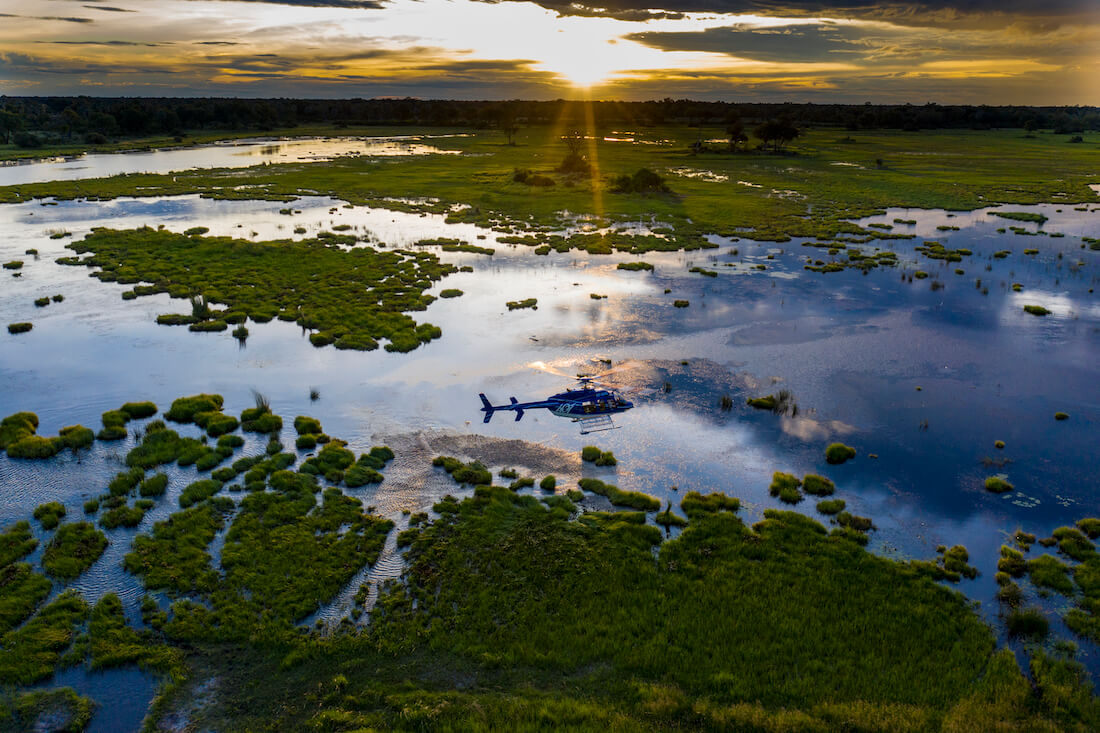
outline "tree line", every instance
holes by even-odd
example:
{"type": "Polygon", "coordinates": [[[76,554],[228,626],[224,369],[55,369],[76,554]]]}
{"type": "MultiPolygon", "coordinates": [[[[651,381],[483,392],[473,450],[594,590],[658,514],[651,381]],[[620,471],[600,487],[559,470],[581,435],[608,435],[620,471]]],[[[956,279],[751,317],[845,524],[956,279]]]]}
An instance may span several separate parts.
{"type": "Polygon", "coordinates": [[[319,124],[342,126],[383,125],[447,126],[502,129],[511,140],[519,124],[562,124],[583,129],[589,114],[599,128],[656,126],[664,124],[731,127],[741,124],[748,130],[769,121],[784,121],[801,129],[818,126],[832,126],[847,129],[895,129],[904,130],[1013,128],[1046,129],[1068,134],[1100,129],[1100,108],[963,105],[874,105],[710,102],[670,98],[641,102],[601,101],[586,103],[568,100],[538,101],[475,101],[404,99],[264,99],[187,98],[13,97],[0,97],[0,141],[30,147],[48,142],[82,140],[96,144],[112,139],[153,135],[179,135],[206,130],[264,131],[319,124]]]}

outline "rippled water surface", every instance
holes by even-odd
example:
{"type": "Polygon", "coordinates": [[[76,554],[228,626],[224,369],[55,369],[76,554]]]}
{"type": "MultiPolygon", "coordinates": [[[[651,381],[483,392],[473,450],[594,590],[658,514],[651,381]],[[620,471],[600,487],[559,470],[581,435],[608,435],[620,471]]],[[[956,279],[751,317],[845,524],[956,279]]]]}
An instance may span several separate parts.
{"type": "MultiPolygon", "coordinates": [[[[998,207],[1046,214],[1044,226],[1000,219],[989,212],[894,210],[866,220],[918,238],[867,243],[898,252],[899,267],[823,274],[803,270],[804,259],[829,258],[801,239],[779,244],[714,238],[715,250],[645,255],[654,273],[617,271],[628,255],[594,256],[581,252],[536,256],[529,247],[500,244],[491,230],[445,223],[442,217],[362,208],[323,198],[300,199],[289,217],[278,212],[288,204],[175,198],[0,206],[0,260],[24,259],[20,278],[3,270],[0,307],[7,321],[34,321],[32,333],[0,337],[0,416],[24,409],[39,413],[43,436],[75,422],[98,428],[100,413],[130,400],[151,399],[165,409],[174,397],[201,391],[222,393],[231,414],[250,405],[256,388],[287,421],[283,442],[293,443],[292,416],[311,414],[358,452],[386,442],[398,453],[382,485],[347,491],[405,528],[408,512],[423,511],[457,486],[429,463],[439,452],[481,459],[493,470],[514,466],[524,475],[557,474],[561,492],[591,474],[675,504],[686,490],[721,490],[742,498],[749,520],[780,504],[767,491],[772,471],[817,472],[833,478],[852,512],[875,518],[871,549],[895,557],[931,558],[938,544],[965,544],[982,575],[959,586],[996,622],[994,574],[998,548],[1017,527],[1045,536],[1054,528],[1100,511],[1095,486],[1100,420],[1100,253],[1083,246],[1082,237],[1100,237],[1100,203],[998,207]],[[444,337],[409,354],[316,349],[293,323],[248,324],[251,335],[243,348],[228,334],[199,334],[154,324],[155,314],[186,309],[164,295],[121,301],[125,286],[90,279],[86,268],[55,265],[68,243],[98,226],[210,227],[211,233],[258,239],[305,237],[341,224],[372,246],[408,246],[427,237],[455,237],[497,250],[493,256],[440,252],[441,259],[474,268],[435,285],[466,291],[462,298],[438,300],[414,318],[441,326],[444,337]],[[568,386],[569,380],[531,365],[539,361],[563,373],[606,368],[621,367],[608,379],[633,392],[637,408],[616,419],[617,430],[586,437],[569,421],[533,411],[519,423],[504,414],[483,425],[477,392],[499,402],[540,398],[568,386]],[[788,388],[799,405],[798,417],[782,417],[746,408],[745,398],[788,388]],[[928,239],[974,252],[959,263],[930,260],[913,249],[928,239]],[[576,460],[578,448],[594,442],[617,455],[619,467],[595,469],[576,460]],[[837,438],[858,448],[858,458],[842,466],[826,466],[822,448],[837,438]],[[1017,489],[999,497],[983,490],[984,478],[1003,473],[1017,489]],[[537,296],[538,310],[509,311],[504,303],[537,296]],[[36,309],[33,299],[57,293],[65,301],[36,309]],[[1022,311],[1025,304],[1043,305],[1052,315],[1037,318],[1022,311]],[[693,265],[717,272],[716,278],[689,272],[693,265]],[[731,411],[718,406],[723,395],[733,397],[731,411]],[[673,299],[689,299],[689,308],[673,308],[673,299]]],[[[0,459],[0,526],[25,517],[41,502],[57,499],[79,518],[83,500],[103,492],[133,440],[42,463],[0,459]]],[[[136,530],[115,530],[105,556],[72,585],[93,600],[109,590],[120,593],[135,624],[141,585],[119,567],[132,536],[170,514],[195,470],[171,467],[169,491],[136,530]]],[[[348,587],[303,623],[333,624],[349,612],[357,588],[401,575],[394,532],[376,566],[363,568],[348,587]]],[[[1096,671],[1097,650],[1085,642],[1082,657],[1096,671]]],[[[243,453],[261,453],[264,444],[251,437],[243,453]]],[[[142,710],[152,690],[137,682],[142,710]]],[[[811,500],[797,508],[814,514],[811,500]]]]}

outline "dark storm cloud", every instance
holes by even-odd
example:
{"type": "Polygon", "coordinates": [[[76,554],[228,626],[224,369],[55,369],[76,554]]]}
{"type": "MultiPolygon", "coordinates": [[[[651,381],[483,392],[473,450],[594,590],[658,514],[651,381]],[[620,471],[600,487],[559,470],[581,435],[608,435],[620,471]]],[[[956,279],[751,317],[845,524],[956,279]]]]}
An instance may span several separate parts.
{"type": "Polygon", "coordinates": [[[311,7],[344,8],[357,9],[382,9],[386,3],[382,0],[227,0],[233,2],[244,2],[260,4],[269,4],[311,7]]]}
{"type": "Polygon", "coordinates": [[[110,6],[94,5],[84,5],[85,8],[110,12],[129,13],[134,13],[139,11],[131,9],[122,8],[110,6]]]}
{"type": "MultiPolygon", "coordinates": [[[[902,25],[966,27],[975,28],[1007,25],[1024,18],[1067,19],[1074,17],[1094,20],[1097,15],[1097,0],[890,0],[883,2],[877,0],[599,0],[590,4],[565,0],[532,0],[538,4],[563,15],[622,17],[626,13],[648,12],[753,14],[772,17],[810,17],[884,20],[902,25]]],[[[494,3],[513,0],[483,0],[494,3]]]]}
{"type": "Polygon", "coordinates": [[[118,46],[141,47],[158,47],[172,44],[159,42],[141,42],[118,40],[92,41],[76,40],[43,41],[34,41],[39,44],[62,45],[89,46],[118,46]]]}
{"type": "Polygon", "coordinates": [[[764,28],[753,28],[741,25],[707,29],[700,32],[644,32],[631,35],[626,38],[666,51],[689,51],[721,53],[736,57],[768,62],[808,62],[845,60],[866,51],[866,46],[858,41],[866,32],[849,26],[824,25],[798,25],[764,28]]]}
{"type": "Polygon", "coordinates": [[[34,20],[55,21],[59,21],[72,23],[89,24],[95,22],[90,18],[73,17],[51,16],[27,16],[5,13],[0,13],[0,17],[7,18],[18,18],[34,20]]]}

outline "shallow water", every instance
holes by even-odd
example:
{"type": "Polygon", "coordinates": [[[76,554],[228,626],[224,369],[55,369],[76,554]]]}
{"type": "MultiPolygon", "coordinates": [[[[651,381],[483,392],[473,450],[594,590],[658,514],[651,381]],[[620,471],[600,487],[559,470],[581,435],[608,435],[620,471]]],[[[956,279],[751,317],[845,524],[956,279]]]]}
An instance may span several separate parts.
{"type": "MultiPolygon", "coordinates": [[[[1093,486],[1100,421],[1100,304],[1100,253],[1081,248],[1081,236],[1100,237],[1100,206],[1008,206],[1002,210],[1043,212],[1051,219],[1041,228],[1062,238],[997,233],[998,228],[1038,226],[975,212],[892,210],[868,220],[920,238],[867,243],[899,252],[899,267],[821,274],[802,270],[804,257],[829,258],[800,239],[778,245],[714,238],[717,250],[648,254],[654,273],[617,271],[614,264],[639,258],[571,253],[536,256],[529,247],[498,244],[492,231],[444,222],[441,216],[372,210],[318,197],[297,200],[292,217],[277,213],[288,204],[177,198],[0,206],[0,260],[25,259],[21,278],[3,274],[0,307],[8,321],[33,320],[34,331],[16,337],[0,332],[0,416],[24,409],[38,412],[43,436],[75,422],[99,429],[99,414],[129,400],[152,399],[164,410],[173,398],[201,391],[222,393],[231,414],[251,405],[251,388],[262,391],[287,424],[282,441],[291,444],[293,415],[314,415],[358,452],[386,442],[398,453],[380,486],[347,491],[405,527],[405,512],[425,511],[445,493],[464,493],[428,462],[439,452],[480,459],[494,470],[512,466],[537,479],[553,471],[563,492],[581,475],[593,475],[674,503],[688,490],[721,490],[742,498],[749,521],[781,504],[766,492],[772,471],[817,472],[834,479],[851,512],[875,519],[871,549],[895,557],[932,558],[937,544],[965,544],[982,575],[958,588],[983,603],[983,616],[996,622],[994,573],[998,547],[1018,526],[1046,537],[1053,528],[1100,511],[1093,486]],[[428,237],[454,237],[497,249],[495,256],[439,253],[444,260],[474,267],[434,286],[465,290],[463,298],[437,301],[415,318],[441,326],[444,337],[407,355],[314,349],[295,323],[249,324],[251,335],[243,349],[228,333],[200,334],[153,324],[154,315],[182,309],[165,295],[120,301],[125,286],[90,279],[86,268],[55,265],[68,239],[50,240],[47,233],[63,228],[78,238],[95,226],[132,227],[146,224],[261,239],[306,236],[342,223],[367,242],[403,247],[428,237]],[[528,365],[542,361],[564,373],[600,368],[597,357],[624,368],[608,378],[625,387],[641,387],[634,410],[616,419],[618,430],[583,437],[569,421],[533,411],[518,424],[506,413],[483,425],[476,393],[485,392],[496,403],[560,392],[570,381],[528,365]],[[747,409],[744,398],[789,388],[801,409],[797,419],[747,409]],[[974,251],[959,264],[929,260],[912,249],[927,239],[974,251]],[[580,466],[575,452],[590,442],[616,453],[618,468],[580,466]],[[843,466],[826,466],[822,448],[836,438],[857,447],[860,456],[843,466]],[[986,493],[981,482],[992,473],[1005,473],[1018,491],[1002,496],[986,493]],[[537,296],[539,309],[508,312],[504,302],[537,296]],[[33,298],[63,292],[64,302],[35,309],[33,298]],[[1023,312],[1023,304],[1042,304],[1053,312],[1042,319],[1023,312]],[[715,279],[688,272],[693,265],[717,271],[715,279]],[[983,467],[982,458],[1011,460],[1000,468],[983,467]],[[721,395],[733,397],[733,410],[719,409],[721,395]],[[1054,411],[1070,412],[1070,421],[1055,422],[1054,411]],[[930,273],[926,280],[908,279],[918,269],[930,273]],[[310,402],[309,387],[320,389],[320,401],[310,402]]],[[[61,500],[76,520],[84,499],[103,492],[130,445],[130,440],[44,463],[0,459],[0,526],[25,517],[42,501],[61,500]]],[[[142,589],[119,565],[133,535],[170,514],[195,470],[171,467],[169,490],[136,530],[116,530],[106,555],[72,585],[93,600],[109,590],[118,591],[134,621],[142,589]]],[[[392,534],[382,557],[306,623],[334,623],[347,613],[360,583],[397,577],[401,569],[392,534]]],[[[1085,663],[1097,670],[1097,649],[1081,642],[1085,663]]],[[[243,453],[262,452],[264,442],[251,438],[243,453]]],[[[796,508],[814,516],[812,500],[796,508]]]]}
{"type": "Polygon", "coordinates": [[[142,173],[162,174],[195,169],[240,168],[269,164],[324,161],[343,156],[389,157],[434,154],[457,154],[459,151],[447,150],[422,141],[449,137],[445,135],[416,136],[242,139],[192,147],[182,147],[120,153],[93,153],[85,155],[37,160],[0,162],[0,186],[18,185],[50,181],[91,179],[123,174],[142,173]]]}

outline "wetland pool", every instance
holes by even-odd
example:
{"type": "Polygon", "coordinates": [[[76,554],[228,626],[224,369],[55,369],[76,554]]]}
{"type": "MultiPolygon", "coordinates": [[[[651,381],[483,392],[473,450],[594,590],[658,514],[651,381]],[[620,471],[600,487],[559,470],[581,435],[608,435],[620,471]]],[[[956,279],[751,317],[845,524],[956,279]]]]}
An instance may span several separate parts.
{"type": "MultiPolygon", "coordinates": [[[[39,414],[41,436],[76,423],[99,429],[101,413],[131,400],[154,400],[163,412],[175,397],[202,392],[223,394],[229,415],[251,405],[254,388],[284,417],[283,443],[292,443],[294,415],[313,415],[357,452],[385,443],[398,453],[381,485],[345,490],[397,523],[378,562],[304,623],[333,624],[346,613],[359,582],[398,577],[402,568],[393,537],[408,524],[404,512],[428,511],[443,494],[466,494],[429,462],[446,453],[534,476],[556,473],[560,493],[586,475],[678,505],[686,491],[723,491],[743,501],[742,517],[754,522],[766,508],[790,508],[767,493],[773,470],[831,477],[851,512],[874,518],[870,549],[895,558],[932,559],[938,545],[964,544],[981,575],[956,587],[982,604],[982,617],[997,623],[994,576],[999,548],[1018,527],[1044,538],[1055,528],[1098,513],[1095,479],[1100,459],[1100,253],[1082,247],[1083,237],[1100,238],[1100,216],[1095,205],[999,206],[1000,210],[1047,215],[1043,226],[993,216],[994,207],[966,213],[896,209],[866,220],[918,238],[867,242],[897,252],[898,266],[817,274],[803,269],[806,257],[825,259],[823,250],[800,238],[780,244],[710,237],[716,248],[691,252],[597,255],[576,251],[536,256],[532,247],[499,243],[495,232],[468,224],[447,224],[442,216],[353,207],[322,197],[291,202],[222,201],[185,196],[0,205],[0,261],[25,260],[18,279],[3,270],[0,308],[8,322],[33,321],[31,333],[0,336],[0,417],[25,409],[39,414]],[[164,294],[122,301],[124,285],[89,279],[87,269],[53,262],[93,227],[132,228],[146,225],[180,231],[196,226],[247,239],[302,238],[343,224],[366,245],[406,248],[425,238],[452,237],[496,250],[493,256],[433,250],[445,261],[474,268],[447,276],[428,292],[458,287],[463,297],[437,300],[414,318],[440,326],[444,336],[407,354],[316,349],[294,322],[248,323],[251,335],[243,346],[227,333],[200,333],[154,324],[155,315],[187,308],[164,294]],[[484,391],[494,403],[541,398],[570,384],[538,364],[568,373],[606,369],[607,360],[618,370],[607,379],[633,392],[637,407],[614,421],[621,429],[585,436],[569,421],[533,411],[518,423],[505,413],[484,425],[477,394],[484,391]],[[789,389],[800,408],[797,417],[752,410],[745,399],[789,389]],[[913,249],[928,239],[972,251],[959,262],[929,259],[913,249]],[[575,459],[588,443],[615,452],[619,466],[599,469],[575,459]],[[824,447],[836,439],[856,447],[858,458],[839,467],[825,464],[824,447]],[[984,479],[1004,473],[1017,490],[999,496],[984,491],[984,479]],[[505,301],[538,298],[538,310],[507,311],[505,301]],[[618,262],[651,262],[653,272],[618,271],[618,262]],[[1022,311],[1025,304],[1044,305],[1051,314],[1039,318],[1022,311]],[[34,299],[61,293],[65,301],[36,308],[34,299]],[[721,396],[732,397],[733,409],[720,409],[721,396]]],[[[0,458],[0,527],[27,517],[40,502],[61,501],[76,520],[86,499],[103,492],[134,440],[97,444],[78,460],[64,453],[46,462],[0,458]]],[[[113,529],[105,555],[71,584],[92,601],[108,592],[119,593],[131,622],[140,624],[141,583],[120,568],[132,537],[172,513],[195,469],[172,466],[168,491],[136,529],[113,529]]],[[[1095,678],[1098,650],[1055,622],[1055,632],[1076,641],[1095,678]]],[[[262,453],[265,441],[247,434],[243,454],[262,453]]],[[[794,508],[824,521],[811,497],[794,508]]],[[[585,507],[609,508],[600,497],[588,497],[585,507]]]]}
{"type": "Polygon", "coordinates": [[[321,162],[344,156],[386,157],[433,154],[459,154],[424,142],[450,137],[446,135],[408,135],[410,136],[274,138],[238,139],[207,145],[115,153],[90,153],[73,157],[8,161],[0,164],[0,186],[19,185],[45,181],[80,180],[138,173],[169,173],[195,169],[244,168],[260,165],[306,162],[321,162]]]}

